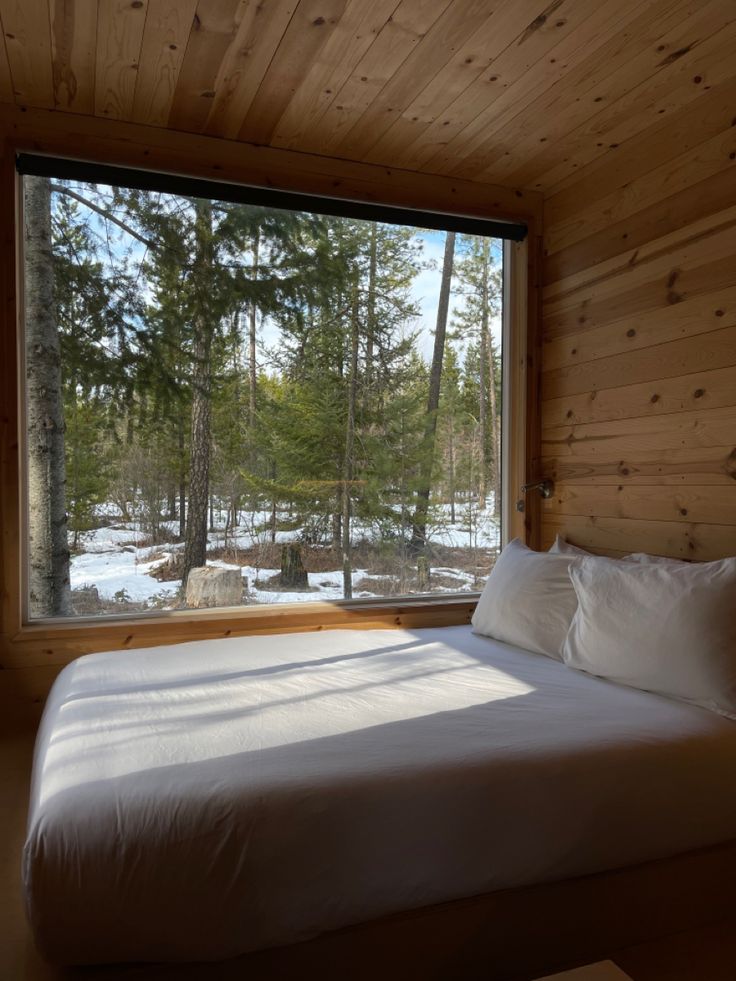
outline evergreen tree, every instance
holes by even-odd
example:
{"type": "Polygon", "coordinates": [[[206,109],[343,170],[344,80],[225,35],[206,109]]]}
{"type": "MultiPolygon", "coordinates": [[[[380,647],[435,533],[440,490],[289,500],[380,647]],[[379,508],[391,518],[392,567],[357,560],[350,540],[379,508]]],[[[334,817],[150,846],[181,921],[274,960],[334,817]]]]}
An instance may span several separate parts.
{"type": "Polygon", "coordinates": [[[485,237],[461,236],[462,254],[457,264],[458,292],[463,301],[453,317],[453,337],[465,340],[469,339],[478,346],[479,362],[476,376],[478,387],[478,406],[477,410],[481,459],[478,477],[478,496],[481,509],[485,508],[487,489],[487,474],[491,474],[494,497],[494,512],[500,514],[500,402],[498,396],[498,387],[500,383],[500,363],[494,347],[490,329],[492,320],[501,313],[502,281],[501,264],[493,260],[491,240],[485,237]]]}
{"type": "Polygon", "coordinates": [[[437,415],[439,406],[451,283],[453,270],[456,235],[453,231],[446,234],[441,284],[435,331],[433,354],[430,374],[426,421],[423,443],[423,454],[421,480],[417,492],[417,502],[415,510],[412,534],[412,549],[417,554],[426,551],[429,500],[432,483],[432,473],[435,462],[437,415]]]}

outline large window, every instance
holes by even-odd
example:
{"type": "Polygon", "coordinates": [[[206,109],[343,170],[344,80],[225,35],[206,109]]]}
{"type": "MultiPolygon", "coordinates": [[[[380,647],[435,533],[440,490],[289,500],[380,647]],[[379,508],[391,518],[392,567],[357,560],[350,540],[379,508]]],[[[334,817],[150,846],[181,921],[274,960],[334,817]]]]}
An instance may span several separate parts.
{"type": "Polygon", "coordinates": [[[287,209],[267,199],[244,203],[229,194],[171,193],[146,182],[79,179],[62,166],[57,177],[32,166],[23,178],[27,581],[29,618],[139,614],[147,611],[477,591],[500,544],[503,244],[499,237],[460,229],[399,223],[391,211],[366,218],[364,209],[287,209]]]}

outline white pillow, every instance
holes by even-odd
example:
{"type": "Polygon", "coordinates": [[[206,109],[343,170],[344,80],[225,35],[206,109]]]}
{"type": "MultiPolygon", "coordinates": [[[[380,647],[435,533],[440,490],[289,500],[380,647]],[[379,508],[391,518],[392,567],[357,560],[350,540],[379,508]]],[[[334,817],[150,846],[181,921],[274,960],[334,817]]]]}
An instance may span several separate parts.
{"type": "MultiPolygon", "coordinates": [[[[593,555],[592,553],[568,542],[561,536],[557,535],[555,541],[548,551],[553,554],[562,554],[581,557],[593,555]]],[[[629,561],[652,564],[661,563],[683,563],[685,560],[676,559],[642,552],[637,552],[622,556],[620,561],[629,561]]]]}
{"type": "Polygon", "coordinates": [[[636,552],[625,557],[627,561],[637,562],[641,564],[647,564],[682,565],[689,566],[693,563],[684,560],[641,552],[636,552]]]}
{"type": "Polygon", "coordinates": [[[577,599],[567,570],[575,557],[533,551],[516,538],[507,545],[499,557],[487,581],[472,618],[473,631],[531,651],[560,659],[562,647],[577,605],[577,599]]]}
{"type": "Polygon", "coordinates": [[[683,562],[646,563],[624,562],[596,556],[575,559],[569,571],[579,604],[563,647],[563,660],[567,665],[625,685],[688,701],[736,720],[736,559],[694,564],[683,562]]]}
{"type": "Polygon", "coordinates": [[[566,541],[563,537],[558,534],[555,539],[555,541],[549,550],[549,554],[561,554],[573,556],[585,556],[593,554],[585,550],[566,541]]]}

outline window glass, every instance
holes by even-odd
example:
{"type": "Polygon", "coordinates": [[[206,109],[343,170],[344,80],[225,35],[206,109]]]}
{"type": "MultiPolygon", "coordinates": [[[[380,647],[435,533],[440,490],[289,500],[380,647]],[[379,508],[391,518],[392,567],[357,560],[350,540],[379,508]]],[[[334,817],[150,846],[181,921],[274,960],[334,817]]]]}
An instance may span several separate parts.
{"type": "Polygon", "coordinates": [[[500,537],[502,242],[497,239],[37,176],[24,176],[24,267],[28,609],[31,617],[121,615],[175,609],[476,591],[494,560],[500,537]]]}

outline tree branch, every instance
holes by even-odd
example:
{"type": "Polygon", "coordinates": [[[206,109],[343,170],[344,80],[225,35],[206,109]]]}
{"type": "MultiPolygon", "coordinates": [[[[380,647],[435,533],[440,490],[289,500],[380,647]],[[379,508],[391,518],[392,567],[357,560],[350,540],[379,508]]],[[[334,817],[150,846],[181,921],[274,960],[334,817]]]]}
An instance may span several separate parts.
{"type": "Polygon", "coordinates": [[[91,201],[70,188],[57,184],[51,184],[50,188],[52,192],[64,194],[74,199],[107,220],[111,221],[134,238],[154,251],[160,251],[160,245],[152,240],[144,236],[127,223],[110,212],[98,206],[91,201]]]}

